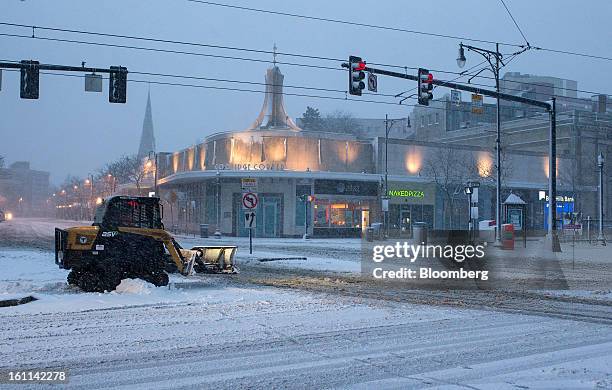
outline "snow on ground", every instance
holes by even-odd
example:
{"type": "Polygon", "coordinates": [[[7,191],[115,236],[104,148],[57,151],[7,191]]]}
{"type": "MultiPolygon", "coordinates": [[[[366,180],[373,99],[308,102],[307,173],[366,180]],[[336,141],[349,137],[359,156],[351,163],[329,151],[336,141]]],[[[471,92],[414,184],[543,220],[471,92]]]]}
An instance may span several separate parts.
{"type": "MultiPolygon", "coordinates": [[[[38,300],[24,305],[0,308],[0,370],[34,367],[64,367],[70,370],[69,386],[76,389],[113,388],[140,389],[185,387],[190,388],[399,388],[484,389],[553,388],[557,389],[612,388],[612,330],[610,325],[539,316],[422,305],[232,283],[232,276],[216,275],[187,277],[172,275],[169,287],[156,287],[139,280],[124,280],[117,291],[109,293],[83,293],[65,284],[67,272],[54,265],[53,252],[22,247],[5,248],[0,245],[0,299],[33,294],[38,300]]],[[[220,240],[177,237],[184,246],[226,243],[238,243],[238,261],[246,267],[291,267],[359,273],[359,240],[276,240],[256,239],[254,256],[248,256],[248,240],[231,238],[220,240]],[[302,255],[309,259],[259,263],[256,259],[262,257],[290,257],[302,255]]],[[[32,228],[33,234],[48,234],[45,227],[32,228]]]]}
{"type": "Polygon", "coordinates": [[[200,238],[180,235],[175,237],[183,247],[188,248],[199,245],[237,245],[238,249],[236,260],[238,265],[246,263],[252,266],[292,268],[345,273],[359,273],[361,269],[361,241],[357,239],[312,239],[306,240],[299,238],[254,238],[253,243],[253,255],[249,254],[249,241],[247,237],[224,237],[220,239],[210,238],[200,238]],[[278,260],[261,262],[257,259],[273,259],[276,258],[295,258],[290,260],[278,260]],[[298,260],[297,257],[306,257],[306,260],[298,260]]]}
{"type": "Polygon", "coordinates": [[[430,387],[450,389],[469,388],[489,389],[506,388],[606,388],[612,384],[612,333],[609,326],[550,318],[454,308],[436,307],[291,291],[267,287],[235,287],[212,284],[208,288],[170,290],[132,281],[125,281],[121,292],[102,294],[57,294],[26,305],[0,309],[0,370],[33,367],[61,367],[70,369],[69,387],[77,389],[113,388],[138,389],[167,388],[340,388],[417,388],[430,387]]]}

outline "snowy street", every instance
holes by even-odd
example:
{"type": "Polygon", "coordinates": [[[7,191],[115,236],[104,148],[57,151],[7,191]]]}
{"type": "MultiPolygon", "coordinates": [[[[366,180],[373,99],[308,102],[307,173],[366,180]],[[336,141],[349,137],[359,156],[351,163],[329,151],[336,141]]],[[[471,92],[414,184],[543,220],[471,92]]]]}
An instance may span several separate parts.
{"type": "MultiPolygon", "coordinates": [[[[244,239],[223,238],[223,242],[238,242],[240,274],[231,276],[216,275],[187,277],[172,275],[169,287],[155,287],[139,280],[124,280],[115,293],[84,293],[65,284],[67,271],[56,268],[50,248],[31,248],[36,234],[45,242],[55,226],[67,226],[69,222],[18,220],[0,224],[0,238],[11,245],[0,245],[0,300],[31,295],[39,300],[18,306],[0,308],[0,370],[43,367],[69,370],[69,388],[331,388],[467,388],[492,389],[541,388],[591,389],[612,387],[612,304],[609,291],[600,289],[589,291],[501,292],[467,291],[417,291],[394,285],[381,286],[360,277],[359,242],[347,240],[258,240],[255,254],[250,257],[244,239]],[[257,258],[301,255],[309,259],[261,262],[257,258]]],[[[197,238],[177,236],[183,246],[214,242],[197,238]]]]}

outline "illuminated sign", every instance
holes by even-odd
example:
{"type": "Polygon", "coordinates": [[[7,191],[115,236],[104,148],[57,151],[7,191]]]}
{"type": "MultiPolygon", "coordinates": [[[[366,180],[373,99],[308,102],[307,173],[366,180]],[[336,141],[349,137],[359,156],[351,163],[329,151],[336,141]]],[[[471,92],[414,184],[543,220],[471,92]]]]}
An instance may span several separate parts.
{"type": "MultiPolygon", "coordinates": [[[[574,197],[570,196],[558,195],[556,197],[556,201],[559,202],[573,202],[575,201],[574,197]]],[[[549,198],[548,194],[544,191],[539,191],[539,194],[538,199],[540,200],[544,200],[548,203],[549,198]]]]}
{"type": "Polygon", "coordinates": [[[214,167],[215,170],[236,170],[241,171],[264,170],[285,170],[285,164],[281,163],[256,163],[254,164],[248,163],[243,164],[238,163],[234,164],[216,164],[214,167]]]}
{"type": "Polygon", "coordinates": [[[389,196],[394,197],[398,197],[417,198],[422,198],[426,197],[424,191],[418,190],[413,190],[402,189],[398,190],[389,190],[389,196]]]}

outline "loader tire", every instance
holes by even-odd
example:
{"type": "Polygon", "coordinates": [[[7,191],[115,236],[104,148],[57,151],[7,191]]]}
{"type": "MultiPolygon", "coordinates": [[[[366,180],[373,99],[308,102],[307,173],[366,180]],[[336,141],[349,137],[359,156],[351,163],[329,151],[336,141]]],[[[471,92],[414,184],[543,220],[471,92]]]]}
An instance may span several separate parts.
{"type": "Polygon", "coordinates": [[[77,286],[82,290],[86,292],[102,292],[105,290],[100,290],[100,277],[93,269],[85,268],[87,269],[82,269],[78,271],[77,286]]]}
{"type": "Polygon", "coordinates": [[[153,284],[158,287],[168,285],[169,281],[169,278],[167,274],[162,270],[158,270],[160,271],[151,272],[146,275],[143,276],[142,279],[148,282],[153,284]]]}
{"type": "Polygon", "coordinates": [[[78,286],[79,282],[80,274],[80,270],[76,268],[73,268],[69,273],[67,277],[67,282],[69,285],[78,286]]]}
{"type": "Polygon", "coordinates": [[[121,282],[121,273],[120,273],[113,269],[109,269],[104,272],[101,276],[99,280],[98,286],[99,288],[99,292],[109,291],[114,291],[121,282]]]}

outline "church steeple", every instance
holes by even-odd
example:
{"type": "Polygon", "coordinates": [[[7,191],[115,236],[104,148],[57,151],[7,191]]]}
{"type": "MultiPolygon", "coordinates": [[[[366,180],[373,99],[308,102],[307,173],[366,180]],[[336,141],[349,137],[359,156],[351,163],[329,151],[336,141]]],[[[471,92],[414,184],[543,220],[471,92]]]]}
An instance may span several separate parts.
{"type": "Polygon", "coordinates": [[[138,153],[138,158],[146,158],[151,151],[155,151],[155,140],[153,124],[151,102],[150,90],[149,89],[145,114],[143,122],[142,132],[140,142],[138,153]]]}

